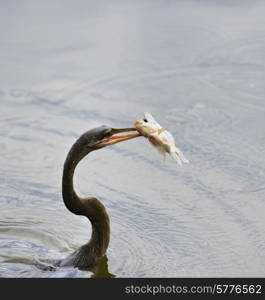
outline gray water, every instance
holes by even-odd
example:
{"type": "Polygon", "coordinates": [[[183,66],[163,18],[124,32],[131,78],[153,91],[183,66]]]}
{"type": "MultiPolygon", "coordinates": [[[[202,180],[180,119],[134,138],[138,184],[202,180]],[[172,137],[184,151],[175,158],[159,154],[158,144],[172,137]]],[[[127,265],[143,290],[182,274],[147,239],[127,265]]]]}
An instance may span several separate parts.
{"type": "Polygon", "coordinates": [[[78,136],[89,129],[104,124],[115,127],[128,127],[146,111],[152,113],[158,121],[174,135],[176,143],[191,163],[180,167],[169,158],[164,161],[150,144],[142,137],[95,152],[83,160],[76,171],[75,184],[79,195],[94,195],[101,199],[110,215],[111,225],[111,240],[107,255],[109,272],[118,277],[196,277],[265,276],[265,162],[264,158],[265,144],[265,1],[161,1],[142,0],[130,1],[33,1],[2,1],[0,5],[0,189],[0,277],[90,277],[92,272],[73,269],[59,269],[53,272],[40,270],[33,264],[37,261],[63,258],[85,243],[90,238],[90,224],[86,218],[74,215],[67,211],[61,197],[61,179],[64,160],[70,147],[78,136]]]}

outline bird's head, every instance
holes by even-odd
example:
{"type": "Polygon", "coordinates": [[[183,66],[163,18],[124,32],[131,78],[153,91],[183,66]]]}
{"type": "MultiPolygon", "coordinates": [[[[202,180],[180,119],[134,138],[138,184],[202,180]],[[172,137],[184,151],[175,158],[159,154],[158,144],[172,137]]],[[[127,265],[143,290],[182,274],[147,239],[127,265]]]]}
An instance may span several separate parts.
{"type": "Polygon", "coordinates": [[[118,129],[112,128],[104,125],[90,130],[83,134],[83,138],[82,141],[85,141],[86,147],[90,149],[90,151],[96,150],[111,145],[131,139],[138,137],[142,134],[137,133],[139,132],[133,134],[128,132],[136,131],[136,129],[134,128],[122,128],[118,129]]]}

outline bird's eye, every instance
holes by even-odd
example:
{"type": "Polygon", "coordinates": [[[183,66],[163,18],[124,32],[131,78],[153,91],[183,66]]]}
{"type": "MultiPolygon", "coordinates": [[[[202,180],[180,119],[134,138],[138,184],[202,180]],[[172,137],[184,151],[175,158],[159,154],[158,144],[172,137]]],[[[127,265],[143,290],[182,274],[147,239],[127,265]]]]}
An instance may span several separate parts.
{"type": "Polygon", "coordinates": [[[143,120],[144,122],[148,122],[148,121],[145,117],[143,120]]]}

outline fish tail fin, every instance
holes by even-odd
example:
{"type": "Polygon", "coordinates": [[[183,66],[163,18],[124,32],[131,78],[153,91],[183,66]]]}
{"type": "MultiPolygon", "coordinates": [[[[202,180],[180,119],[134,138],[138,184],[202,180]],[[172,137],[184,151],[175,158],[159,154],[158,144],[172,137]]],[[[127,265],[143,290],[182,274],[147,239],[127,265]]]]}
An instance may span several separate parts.
{"type": "Polygon", "coordinates": [[[182,162],[187,163],[189,163],[189,160],[185,158],[185,157],[181,150],[175,147],[173,151],[170,152],[170,156],[180,165],[182,165],[182,162]]]}

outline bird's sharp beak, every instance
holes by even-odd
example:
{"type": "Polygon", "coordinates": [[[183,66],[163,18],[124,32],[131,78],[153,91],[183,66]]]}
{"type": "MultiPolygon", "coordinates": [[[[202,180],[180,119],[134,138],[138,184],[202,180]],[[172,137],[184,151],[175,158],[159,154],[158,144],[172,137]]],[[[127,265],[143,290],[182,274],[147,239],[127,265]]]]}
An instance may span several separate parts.
{"type": "Polygon", "coordinates": [[[103,147],[104,147],[115,144],[121,142],[131,139],[141,136],[141,134],[137,132],[136,134],[118,134],[120,133],[133,131],[137,131],[136,130],[135,128],[129,128],[115,129],[113,127],[110,133],[110,136],[105,138],[100,142],[100,146],[103,147]]]}

